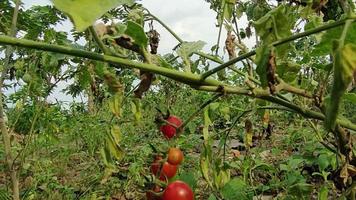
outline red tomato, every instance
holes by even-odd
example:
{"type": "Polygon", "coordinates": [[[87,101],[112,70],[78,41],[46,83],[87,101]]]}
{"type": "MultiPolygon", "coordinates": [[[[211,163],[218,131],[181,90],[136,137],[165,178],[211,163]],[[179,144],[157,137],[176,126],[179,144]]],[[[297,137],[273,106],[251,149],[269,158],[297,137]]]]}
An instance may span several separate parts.
{"type": "Polygon", "coordinates": [[[176,116],[172,115],[168,117],[167,121],[177,126],[178,128],[181,124],[182,126],[182,120],[176,116]]]}
{"type": "Polygon", "coordinates": [[[168,157],[167,161],[171,164],[174,165],[178,165],[182,162],[183,158],[183,153],[180,149],[176,148],[170,148],[168,153],[168,157]]]}
{"type": "Polygon", "coordinates": [[[193,200],[194,198],[193,192],[191,188],[185,183],[181,181],[176,181],[169,184],[163,194],[163,200],[193,200]]]}
{"type": "Polygon", "coordinates": [[[164,134],[164,136],[168,139],[172,138],[176,133],[176,128],[172,127],[174,126],[168,125],[164,125],[160,127],[160,131],[164,134]]]}
{"type": "Polygon", "coordinates": [[[167,139],[169,139],[173,137],[176,133],[176,128],[183,124],[182,123],[181,119],[173,115],[171,115],[165,120],[172,124],[176,126],[176,127],[175,127],[169,124],[163,125],[160,127],[160,131],[164,134],[167,139]]]}
{"type": "Polygon", "coordinates": [[[151,165],[151,169],[152,175],[153,173],[156,177],[158,175],[161,167],[161,163],[162,165],[161,160],[163,159],[162,156],[156,156],[154,161],[151,165]]]}
{"type": "Polygon", "coordinates": [[[178,169],[178,166],[176,165],[171,165],[170,163],[166,162],[165,162],[162,167],[161,173],[160,180],[166,180],[167,177],[169,179],[175,176],[178,169]]]}

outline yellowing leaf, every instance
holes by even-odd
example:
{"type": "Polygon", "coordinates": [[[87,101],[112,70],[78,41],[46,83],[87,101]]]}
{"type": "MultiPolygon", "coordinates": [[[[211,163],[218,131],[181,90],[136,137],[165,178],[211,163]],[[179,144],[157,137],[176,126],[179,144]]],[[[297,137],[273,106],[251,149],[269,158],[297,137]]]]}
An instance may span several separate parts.
{"type": "Polygon", "coordinates": [[[325,127],[328,129],[334,129],[336,124],[336,120],[338,115],[339,109],[339,105],[344,94],[348,86],[351,82],[353,78],[353,74],[356,69],[356,45],[350,43],[340,47],[338,45],[334,52],[334,78],[330,101],[327,107],[325,123],[325,127]]]}
{"type": "Polygon", "coordinates": [[[77,31],[84,31],[87,27],[91,26],[94,22],[109,10],[121,5],[126,4],[132,4],[135,2],[132,0],[52,0],[56,8],[69,15],[73,22],[75,26],[77,31]]]}

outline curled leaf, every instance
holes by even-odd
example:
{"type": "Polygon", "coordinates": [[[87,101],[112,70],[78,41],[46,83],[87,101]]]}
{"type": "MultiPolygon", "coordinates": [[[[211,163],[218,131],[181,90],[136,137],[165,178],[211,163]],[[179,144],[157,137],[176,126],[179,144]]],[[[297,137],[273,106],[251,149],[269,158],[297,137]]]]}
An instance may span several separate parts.
{"type": "Polygon", "coordinates": [[[356,71],[356,45],[352,44],[347,44],[341,47],[337,43],[334,52],[334,79],[332,89],[330,102],[327,106],[325,123],[325,127],[329,130],[333,130],[336,124],[336,120],[339,112],[339,105],[344,94],[348,86],[352,81],[354,72],[356,71]]]}

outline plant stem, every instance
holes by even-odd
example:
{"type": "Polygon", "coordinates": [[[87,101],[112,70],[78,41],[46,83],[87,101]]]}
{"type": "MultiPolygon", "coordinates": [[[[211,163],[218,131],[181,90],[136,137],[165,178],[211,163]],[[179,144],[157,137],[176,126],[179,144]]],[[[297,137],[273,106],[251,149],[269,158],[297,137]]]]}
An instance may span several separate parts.
{"type": "Polygon", "coordinates": [[[179,43],[183,43],[184,41],[171,29],[163,22],[157,17],[149,12],[150,11],[146,10],[151,17],[160,24],[175,38],[176,38],[176,41],[177,39],[179,43]]]}
{"type": "Polygon", "coordinates": [[[222,85],[224,84],[214,79],[201,80],[200,75],[189,73],[182,72],[175,70],[167,68],[155,66],[154,64],[142,63],[125,59],[112,56],[104,55],[70,47],[58,45],[48,44],[42,42],[38,42],[24,39],[19,39],[0,35],[0,44],[12,45],[17,46],[28,48],[53,52],[65,54],[84,58],[116,64],[121,65],[120,67],[135,68],[142,70],[144,70],[162,75],[187,84],[196,85],[222,85]]]}
{"type": "MultiPolygon", "coordinates": [[[[6,164],[7,162],[7,167],[10,173],[12,184],[12,191],[13,195],[12,196],[14,200],[18,200],[20,199],[19,194],[19,180],[18,180],[16,168],[14,167],[13,156],[11,151],[11,147],[10,134],[6,123],[7,123],[4,118],[5,115],[4,110],[4,106],[3,108],[4,103],[3,99],[4,95],[2,91],[3,86],[6,75],[9,68],[10,59],[11,55],[13,52],[13,47],[8,45],[5,51],[5,58],[3,70],[2,69],[0,80],[0,126],[3,138],[5,154],[6,164]]],[[[16,35],[17,29],[16,31],[17,22],[19,7],[21,2],[20,0],[16,0],[10,31],[8,35],[11,37],[15,37],[16,35]]]]}
{"type": "MultiPolygon", "coordinates": [[[[121,58],[99,54],[69,47],[38,42],[29,40],[12,38],[7,36],[0,36],[0,44],[5,44],[48,51],[70,55],[109,63],[122,65],[122,67],[135,68],[159,74],[189,85],[196,89],[215,92],[219,92],[235,94],[239,94],[262,99],[285,106],[304,116],[321,120],[325,118],[323,114],[319,112],[309,110],[298,106],[287,101],[270,95],[269,91],[258,88],[253,89],[253,91],[245,88],[228,86],[221,82],[211,78],[201,80],[201,76],[196,74],[182,72],[167,68],[159,67],[153,64],[142,63],[121,58]]],[[[343,120],[336,120],[340,125],[349,129],[356,130],[356,125],[350,122],[343,120]]]]}
{"type": "MultiPolygon", "coordinates": [[[[325,117],[322,113],[314,111],[304,108],[282,99],[272,96],[269,95],[267,91],[260,89],[255,89],[254,93],[247,89],[228,86],[221,87],[217,86],[198,86],[200,87],[196,87],[196,89],[207,91],[216,92],[220,92],[232,94],[237,94],[258,98],[274,103],[284,106],[290,109],[294,112],[299,114],[307,118],[311,118],[320,120],[324,120],[326,118],[325,117]]],[[[337,119],[337,124],[338,124],[346,128],[356,131],[356,125],[349,121],[340,119],[337,119]]]]}
{"type": "MultiPolygon", "coordinates": [[[[219,31],[217,41],[215,53],[215,55],[218,55],[219,46],[221,35],[222,30],[223,22],[224,21],[222,20],[220,25],[219,27],[219,31]]],[[[224,2],[222,10],[222,12],[218,13],[221,15],[222,19],[225,19],[224,18],[225,12],[226,2],[224,2]]],[[[219,18],[218,16],[218,20],[219,22],[219,18]]]]}
{"type": "MultiPolygon", "coordinates": [[[[343,25],[346,21],[355,22],[356,18],[354,16],[353,18],[349,18],[345,19],[335,22],[319,27],[300,33],[291,36],[286,38],[281,39],[272,43],[271,45],[274,46],[278,46],[295,40],[304,37],[320,32],[333,28],[343,25]]],[[[233,64],[242,60],[250,57],[256,54],[256,50],[253,50],[227,62],[215,68],[208,71],[202,75],[202,79],[204,79],[221,70],[233,64]]]]}
{"type": "Polygon", "coordinates": [[[203,80],[215,73],[216,73],[221,70],[234,64],[237,62],[245,59],[256,54],[256,51],[254,50],[247,53],[241,55],[222,64],[221,65],[206,72],[201,75],[201,79],[203,80]]]}
{"type": "Polygon", "coordinates": [[[109,55],[111,55],[110,49],[109,51],[108,49],[104,44],[97,34],[93,26],[90,26],[89,29],[90,33],[93,37],[93,38],[98,45],[101,50],[102,50],[104,54],[109,55]]]}

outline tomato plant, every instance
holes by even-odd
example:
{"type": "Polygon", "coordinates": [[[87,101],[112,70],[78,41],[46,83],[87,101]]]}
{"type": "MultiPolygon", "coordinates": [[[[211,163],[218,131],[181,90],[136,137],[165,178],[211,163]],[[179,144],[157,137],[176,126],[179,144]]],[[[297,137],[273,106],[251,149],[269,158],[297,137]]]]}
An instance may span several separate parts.
{"type": "Polygon", "coordinates": [[[163,194],[163,200],[192,200],[194,199],[194,195],[192,190],[189,185],[181,181],[176,181],[171,183],[170,183],[165,190],[163,194]]]}
{"type": "MultiPolygon", "coordinates": [[[[303,0],[267,1],[200,0],[217,13],[211,21],[217,28],[217,40],[201,41],[209,35],[197,26],[180,32],[196,31],[202,34],[193,41],[174,32],[177,26],[171,28],[158,17],[165,8],[160,4],[148,10],[146,1],[132,0],[103,1],[99,0],[54,0],[44,6],[28,6],[28,0],[0,0],[0,69],[0,127],[2,134],[0,157],[6,165],[0,169],[0,185],[0,196],[6,199],[71,199],[75,196],[84,199],[120,198],[114,191],[120,191],[128,200],[146,196],[141,190],[141,183],[148,182],[149,186],[169,184],[180,169],[179,179],[192,186],[201,199],[255,199],[267,193],[282,199],[354,199],[356,157],[354,144],[356,127],[356,7],[354,1],[319,1],[303,0]],[[152,162],[149,156],[152,152],[147,142],[161,151],[172,147],[165,156],[156,156],[152,162]],[[155,117],[154,108],[164,107],[180,114],[155,117]],[[171,48],[160,48],[160,39],[172,44],[171,48]],[[160,33],[154,29],[157,23],[167,31],[160,33]],[[141,174],[146,166],[150,167],[149,177],[141,174]],[[177,41],[165,41],[172,37],[159,34],[169,34],[177,41]],[[65,26],[73,21],[73,30],[65,26]],[[185,155],[180,149],[172,148],[177,145],[184,149],[185,155]],[[75,102],[67,104],[67,97],[75,102]],[[38,184],[45,188],[37,191],[38,184]],[[59,24],[66,24],[60,31],[59,24]],[[64,86],[65,98],[60,87],[64,86]],[[157,128],[153,119],[160,123],[157,128]],[[198,187],[191,182],[198,182],[198,187]]],[[[179,182],[173,182],[165,191],[166,199],[178,198],[181,190],[190,197],[190,190],[179,182]]],[[[161,189],[150,187],[146,198],[160,198],[161,189]]],[[[175,1],[175,8],[190,9],[193,4],[183,5],[185,1],[175,1]]],[[[181,18],[176,15],[175,20],[195,20],[195,16],[181,18]]],[[[196,23],[203,26],[209,23],[196,23]]]]}

